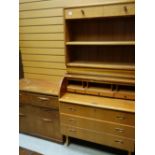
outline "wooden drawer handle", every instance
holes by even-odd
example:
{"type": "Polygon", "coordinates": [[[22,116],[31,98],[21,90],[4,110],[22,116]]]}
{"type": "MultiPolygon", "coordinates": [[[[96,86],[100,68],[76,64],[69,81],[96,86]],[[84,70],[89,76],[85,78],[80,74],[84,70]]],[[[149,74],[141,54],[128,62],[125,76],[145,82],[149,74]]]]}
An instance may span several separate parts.
{"type": "Polygon", "coordinates": [[[70,124],[71,123],[75,123],[77,121],[74,119],[69,119],[70,124]]]}
{"type": "Polygon", "coordinates": [[[120,120],[124,120],[126,118],[123,116],[116,116],[116,118],[120,120]]]}
{"type": "Polygon", "coordinates": [[[47,118],[46,118],[41,119],[45,122],[54,122],[52,120],[47,118]]]}
{"type": "Polygon", "coordinates": [[[124,10],[126,14],[128,11],[128,10],[127,6],[124,6],[124,10]]]}
{"type": "Polygon", "coordinates": [[[19,114],[20,117],[25,117],[27,115],[20,113],[19,114]]]}
{"type": "Polygon", "coordinates": [[[81,10],[82,15],[86,15],[85,14],[84,10],[81,10]]]}
{"type": "Polygon", "coordinates": [[[39,97],[37,98],[43,101],[49,101],[51,99],[44,97],[39,97]]]}
{"type": "Polygon", "coordinates": [[[114,142],[121,144],[123,144],[123,141],[121,140],[115,140],[114,142]]]}
{"type": "Polygon", "coordinates": [[[70,111],[75,112],[76,110],[77,109],[71,108],[69,108],[70,111]]]}
{"type": "Polygon", "coordinates": [[[74,132],[75,134],[76,130],[74,129],[69,129],[69,132],[74,132]]]}
{"type": "Polygon", "coordinates": [[[122,133],[124,132],[124,129],[119,128],[115,128],[116,131],[122,133]]]}

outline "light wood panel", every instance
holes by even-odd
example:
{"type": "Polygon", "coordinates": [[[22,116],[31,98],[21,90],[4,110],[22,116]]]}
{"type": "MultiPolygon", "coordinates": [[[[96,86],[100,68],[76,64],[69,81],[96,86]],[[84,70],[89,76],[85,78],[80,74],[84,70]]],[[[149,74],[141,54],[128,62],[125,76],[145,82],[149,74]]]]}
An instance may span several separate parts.
{"type": "Polygon", "coordinates": [[[60,63],[48,62],[41,62],[27,61],[23,61],[23,65],[26,67],[33,67],[48,68],[62,69],[66,69],[66,67],[64,63],[60,63]]]}
{"type": "Polygon", "coordinates": [[[62,33],[52,33],[48,34],[50,33],[41,34],[37,33],[39,34],[20,34],[19,38],[21,39],[19,40],[64,40],[64,34],[62,33]]]}
{"type": "Polygon", "coordinates": [[[39,10],[25,11],[21,11],[19,15],[21,15],[18,17],[23,18],[28,18],[43,17],[49,17],[58,16],[62,16],[63,14],[63,9],[61,8],[57,8],[59,9],[49,9],[39,10]]]}
{"type": "Polygon", "coordinates": [[[63,76],[65,74],[65,70],[58,69],[60,70],[56,69],[52,69],[42,68],[28,67],[24,67],[24,72],[29,73],[43,74],[48,75],[52,75],[63,76]]]}
{"type": "Polygon", "coordinates": [[[64,41],[20,41],[20,47],[37,47],[38,48],[39,47],[41,48],[44,47],[42,48],[46,47],[50,48],[48,47],[53,48],[64,48],[64,41]]]}
{"type": "Polygon", "coordinates": [[[62,76],[48,75],[37,74],[29,73],[24,73],[25,78],[32,79],[39,79],[51,81],[56,81],[54,80],[58,81],[61,81],[62,77],[62,76]]]}
{"type": "Polygon", "coordinates": [[[57,56],[43,55],[37,55],[23,54],[22,57],[23,61],[27,61],[25,60],[30,61],[37,61],[52,62],[59,62],[64,63],[65,61],[65,60],[64,56],[57,56]]]}
{"type": "Polygon", "coordinates": [[[34,26],[38,25],[42,25],[57,24],[63,24],[63,17],[51,17],[53,18],[49,17],[43,17],[45,18],[40,18],[26,19],[20,19],[19,22],[20,26],[29,26],[36,25],[34,26]]]}
{"type": "Polygon", "coordinates": [[[30,2],[36,2],[41,0],[19,0],[20,5],[22,3],[30,3],[28,2],[32,3],[30,2]]]}
{"type": "Polygon", "coordinates": [[[48,8],[63,7],[77,6],[88,5],[96,5],[101,4],[105,3],[103,4],[119,3],[130,2],[134,2],[134,0],[83,0],[85,1],[81,0],[73,0],[75,1],[71,0],[52,0],[48,1],[42,1],[31,3],[21,3],[19,7],[20,12],[22,10],[28,10],[37,9],[48,8]]]}
{"type": "Polygon", "coordinates": [[[63,49],[57,48],[21,48],[21,53],[24,54],[30,54],[39,55],[37,54],[46,55],[59,55],[64,56],[64,49],[62,48],[63,49]]]}
{"type": "Polygon", "coordinates": [[[63,25],[54,25],[48,26],[44,25],[46,26],[31,26],[19,27],[19,32],[22,33],[46,33],[55,32],[53,33],[59,32],[63,32],[64,30],[63,25]]]}
{"type": "Polygon", "coordinates": [[[70,8],[65,10],[65,18],[68,19],[86,18],[101,17],[119,16],[134,15],[134,4],[130,3],[126,4],[112,5],[103,6],[105,5],[101,6],[97,6],[78,8],[70,8]],[[81,8],[82,10],[84,12],[81,12],[81,8]],[[125,7],[126,9],[123,8],[125,7]]]}

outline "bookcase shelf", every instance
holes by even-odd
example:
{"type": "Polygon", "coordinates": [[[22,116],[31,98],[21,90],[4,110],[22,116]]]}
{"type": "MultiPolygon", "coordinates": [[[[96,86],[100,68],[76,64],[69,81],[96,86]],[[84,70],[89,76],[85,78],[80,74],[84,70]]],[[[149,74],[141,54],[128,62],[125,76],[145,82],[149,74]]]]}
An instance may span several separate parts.
{"type": "Polygon", "coordinates": [[[71,62],[67,64],[67,66],[76,67],[80,67],[95,68],[103,68],[112,69],[127,70],[133,70],[135,69],[135,65],[134,64],[120,63],[107,63],[99,62],[79,61],[73,61],[75,62],[71,62]]]}
{"type": "Polygon", "coordinates": [[[102,45],[106,46],[113,45],[135,45],[135,42],[133,41],[69,41],[71,42],[66,42],[66,45],[88,45],[92,46],[97,45],[102,45]]]}

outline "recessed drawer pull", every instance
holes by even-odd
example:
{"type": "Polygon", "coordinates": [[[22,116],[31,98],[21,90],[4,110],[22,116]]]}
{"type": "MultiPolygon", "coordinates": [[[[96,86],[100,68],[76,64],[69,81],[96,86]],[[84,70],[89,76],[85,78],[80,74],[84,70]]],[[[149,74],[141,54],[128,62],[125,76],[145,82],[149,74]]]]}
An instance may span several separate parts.
{"type": "Polygon", "coordinates": [[[20,117],[25,117],[27,115],[20,113],[19,114],[20,117]]]}
{"type": "Polygon", "coordinates": [[[128,11],[127,6],[124,6],[124,10],[126,14],[128,11]]]}
{"type": "Polygon", "coordinates": [[[37,98],[43,101],[49,101],[49,98],[43,97],[39,97],[37,98]]]}
{"type": "Polygon", "coordinates": [[[126,118],[123,116],[116,116],[116,118],[120,120],[124,120],[126,118]]]}
{"type": "Polygon", "coordinates": [[[119,128],[115,128],[115,130],[121,133],[125,132],[124,131],[124,129],[119,128]]]}
{"type": "Polygon", "coordinates": [[[73,108],[69,108],[69,110],[73,112],[77,110],[73,108]]]}
{"type": "Polygon", "coordinates": [[[20,94],[19,92],[19,96],[22,96],[21,92],[20,94]]]}
{"type": "Polygon", "coordinates": [[[85,14],[84,10],[81,10],[82,15],[86,15],[85,14]]]}
{"type": "Polygon", "coordinates": [[[69,132],[76,132],[76,130],[74,129],[69,129],[69,132]]]}
{"type": "Polygon", "coordinates": [[[41,119],[45,122],[54,122],[52,120],[47,118],[46,118],[41,119]]]}
{"type": "Polygon", "coordinates": [[[73,119],[69,119],[70,124],[71,123],[75,123],[76,121],[73,119]]]}
{"type": "Polygon", "coordinates": [[[123,141],[121,140],[115,140],[114,142],[121,144],[123,144],[123,141]]]}

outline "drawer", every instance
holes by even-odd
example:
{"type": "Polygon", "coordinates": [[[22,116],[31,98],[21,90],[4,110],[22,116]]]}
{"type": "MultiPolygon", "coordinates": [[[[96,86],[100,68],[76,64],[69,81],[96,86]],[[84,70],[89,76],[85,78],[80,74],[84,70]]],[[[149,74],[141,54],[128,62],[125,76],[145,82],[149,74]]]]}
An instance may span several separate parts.
{"type": "Polygon", "coordinates": [[[58,109],[58,98],[53,96],[46,95],[33,93],[27,92],[20,92],[20,97],[19,99],[20,103],[24,103],[34,105],[43,107],[47,107],[51,108],[58,109]]]}
{"type": "Polygon", "coordinates": [[[80,128],[76,128],[71,126],[67,126],[63,124],[61,126],[61,130],[63,134],[68,136],[77,138],[90,141],[96,143],[98,143],[103,145],[107,145],[113,147],[125,150],[134,151],[134,140],[133,140],[129,138],[124,138],[119,136],[115,136],[111,134],[102,133],[102,134],[89,130],[82,129],[80,128]]]}
{"type": "Polygon", "coordinates": [[[86,18],[101,17],[105,17],[120,16],[133,15],[135,14],[135,10],[134,3],[128,3],[124,4],[116,4],[100,6],[80,7],[82,8],[69,8],[65,9],[65,18],[67,19],[71,19],[86,18]]]}
{"type": "Polygon", "coordinates": [[[89,118],[102,120],[107,121],[123,124],[130,125],[134,126],[135,120],[134,115],[135,114],[126,112],[111,110],[107,109],[99,108],[92,107],[79,105],[68,103],[66,103],[60,102],[60,113],[68,114],[73,115],[84,117],[88,117],[89,118]]]}
{"type": "Polygon", "coordinates": [[[62,136],[60,132],[60,125],[59,112],[56,110],[45,108],[41,108],[40,111],[40,115],[38,117],[38,133],[44,137],[55,139],[60,139],[58,140],[62,141],[62,136]]]}
{"type": "Polygon", "coordinates": [[[61,114],[60,117],[61,123],[64,124],[73,126],[85,129],[93,130],[97,132],[103,133],[103,132],[116,135],[130,138],[134,139],[135,135],[135,128],[131,126],[123,125],[117,123],[113,123],[104,121],[102,121],[95,119],[91,119],[84,117],[78,117],[71,115],[61,114]]]}
{"type": "Polygon", "coordinates": [[[26,104],[22,104],[20,107],[20,132],[22,132],[30,134],[36,136],[42,137],[53,140],[61,142],[63,141],[62,136],[60,132],[60,123],[59,114],[58,110],[47,108],[37,107],[39,106],[34,106],[26,104]]]}

